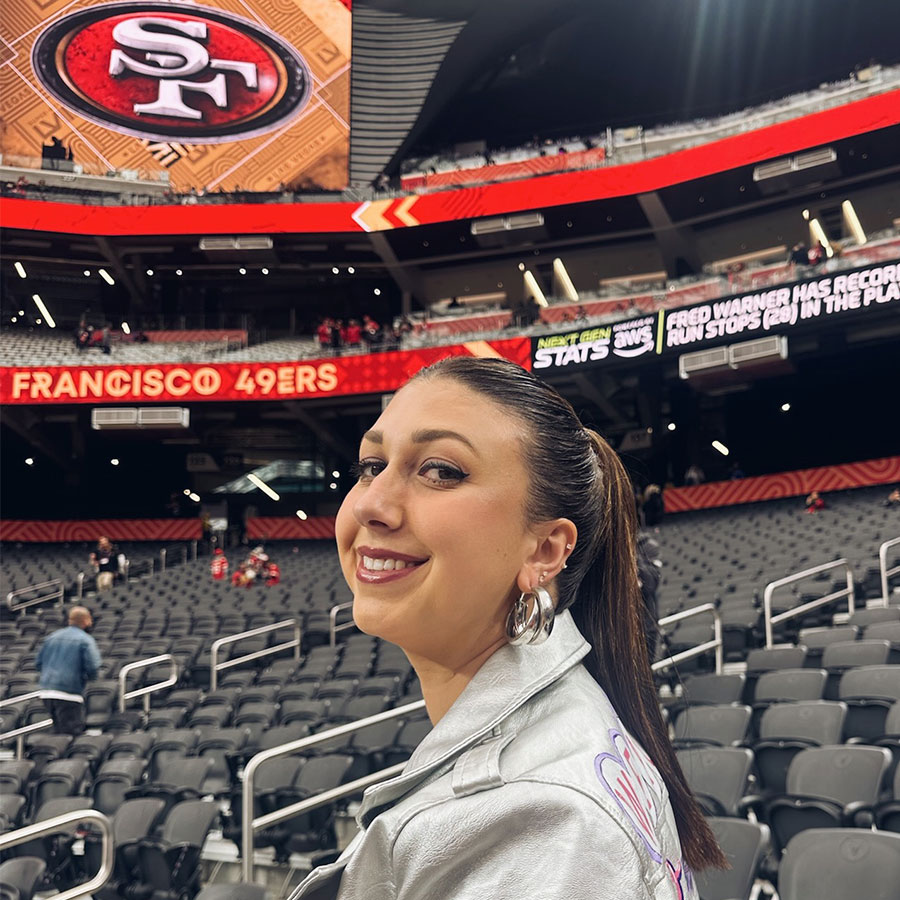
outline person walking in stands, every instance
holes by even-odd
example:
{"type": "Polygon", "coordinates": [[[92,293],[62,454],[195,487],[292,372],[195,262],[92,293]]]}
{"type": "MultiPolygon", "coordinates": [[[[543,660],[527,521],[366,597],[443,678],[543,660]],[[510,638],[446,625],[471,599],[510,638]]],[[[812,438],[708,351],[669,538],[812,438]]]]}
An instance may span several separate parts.
{"type": "Polygon", "coordinates": [[[226,580],[229,568],[229,564],[222,548],[220,547],[215,549],[210,565],[210,570],[212,579],[218,581],[226,580]]]}
{"type": "Polygon", "coordinates": [[[819,511],[825,508],[825,501],[817,490],[813,490],[807,497],[805,501],[806,513],[815,514],[819,511]]]}
{"type": "Polygon", "coordinates": [[[101,662],[99,650],[94,639],[87,633],[93,624],[90,611],[84,607],[76,606],[69,611],[68,627],[53,632],[43,641],[34,664],[40,673],[39,689],[42,699],[53,721],[55,733],[61,734],[80,735],[84,730],[84,684],[97,676],[101,662]]]}
{"type": "Polygon", "coordinates": [[[335,528],[340,566],[354,597],[353,617],[360,630],[400,646],[418,674],[429,719],[434,725],[398,775],[366,790],[357,815],[360,830],[337,862],[315,869],[290,897],[297,900],[698,900],[694,871],[728,865],[685,780],[663,721],[649,663],[636,551],[636,525],[631,482],[617,454],[600,435],[584,427],[571,405],[546,383],[508,360],[456,357],[427,367],[399,390],[362,440],[356,481],[337,513],[335,528]]]}
{"type": "Polygon", "coordinates": [[[118,552],[116,546],[110,542],[109,537],[101,536],[98,541],[97,548],[90,556],[90,561],[97,575],[97,589],[98,593],[110,590],[113,586],[113,582],[118,569],[118,552]]]}

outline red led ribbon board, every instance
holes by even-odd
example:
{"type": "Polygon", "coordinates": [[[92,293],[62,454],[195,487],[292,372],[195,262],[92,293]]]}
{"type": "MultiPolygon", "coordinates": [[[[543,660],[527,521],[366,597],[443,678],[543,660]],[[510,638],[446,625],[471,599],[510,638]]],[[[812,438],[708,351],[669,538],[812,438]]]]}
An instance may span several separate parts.
{"type": "Polygon", "coordinates": [[[789,497],[804,497],[814,490],[824,493],[881,484],[900,482],[900,456],[896,456],[847,464],[792,471],[771,475],[678,488],[667,489],[663,495],[666,513],[681,512],[789,497]]]}
{"type": "Polygon", "coordinates": [[[101,535],[106,536],[115,541],[175,541],[198,540],[202,538],[202,524],[200,519],[158,519],[106,520],[48,521],[0,520],[0,540],[22,542],[74,542],[85,541],[96,542],[101,535]]]}
{"type": "Polygon", "coordinates": [[[383,393],[395,390],[420,369],[448,356],[503,357],[530,369],[530,341],[524,337],[509,340],[468,342],[460,345],[296,362],[162,365],[0,367],[0,404],[21,404],[119,403],[126,404],[303,399],[359,394],[383,393]]]}
{"type": "Polygon", "coordinates": [[[335,538],[335,517],[311,517],[304,521],[293,515],[293,517],[248,517],[246,524],[247,539],[252,541],[329,539],[335,538]]]}
{"type": "Polygon", "coordinates": [[[630,196],[713,175],[835,141],[900,124],[900,89],[859,101],[662,156],[638,162],[501,183],[356,203],[274,203],[143,207],[137,216],[133,207],[88,206],[0,197],[0,216],[5,227],[73,234],[104,235],[316,233],[379,231],[630,196]]]}

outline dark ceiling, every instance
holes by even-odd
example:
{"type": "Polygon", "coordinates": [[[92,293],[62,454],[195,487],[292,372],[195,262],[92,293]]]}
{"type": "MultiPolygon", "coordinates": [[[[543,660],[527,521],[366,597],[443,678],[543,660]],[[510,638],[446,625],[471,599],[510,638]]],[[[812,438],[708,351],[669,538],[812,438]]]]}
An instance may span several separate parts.
{"type": "Polygon", "coordinates": [[[512,49],[497,29],[497,2],[477,9],[457,42],[483,57],[479,76],[458,85],[456,94],[419,129],[409,156],[467,141],[485,139],[490,146],[513,146],[534,137],[577,136],[601,133],[608,126],[653,125],[733,112],[847,77],[855,68],[869,63],[896,64],[900,59],[900,3],[877,0],[679,0],[574,0],[556,5],[558,19],[547,23],[547,4],[507,0],[505,14],[512,29],[521,34],[523,18],[535,25],[512,49]]]}

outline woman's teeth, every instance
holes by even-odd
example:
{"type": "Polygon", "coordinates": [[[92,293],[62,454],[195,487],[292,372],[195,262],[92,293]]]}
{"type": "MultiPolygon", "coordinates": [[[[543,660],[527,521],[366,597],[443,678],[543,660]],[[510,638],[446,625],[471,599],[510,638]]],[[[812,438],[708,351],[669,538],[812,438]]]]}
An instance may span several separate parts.
{"type": "Polygon", "coordinates": [[[373,571],[385,571],[400,570],[404,569],[408,566],[413,566],[418,563],[408,563],[402,560],[389,558],[385,559],[381,558],[371,558],[363,555],[363,565],[365,569],[373,571]]]}

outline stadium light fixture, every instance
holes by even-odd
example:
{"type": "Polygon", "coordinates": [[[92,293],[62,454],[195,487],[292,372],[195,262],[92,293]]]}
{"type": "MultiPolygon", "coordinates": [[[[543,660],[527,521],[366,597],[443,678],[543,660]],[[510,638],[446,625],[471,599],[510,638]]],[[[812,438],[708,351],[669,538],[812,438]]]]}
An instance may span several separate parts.
{"type": "Polygon", "coordinates": [[[191,500],[199,503],[201,498],[197,494],[192,492],[188,495],[191,500]]]}
{"type": "Polygon", "coordinates": [[[42,325],[42,319],[39,317],[35,319],[36,324],[40,325],[41,323],[42,325]]]}
{"type": "Polygon", "coordinates": [[[376,287],[373,291],[374,296],[381,296],[381,289],[376,287]]]}
{"type": "Polygon", "coordinates": [[[25,459],[25,464],[28,466],[33,466],[34,464],[34,459],[30,457],[29,457],[25,459]]]}
{"type": "Polygon", "coordinates": [[[332,490],[337,490],[338,486],[337,483],[333,482],[329,484],[329,488],[332,490]]]}
{"type": "Polygon", "coordinates": [[[571,302],[578,302],[578,294],[563,262],[558,256],[553,261],[553,273],[565,296],[571,302]]]}
{"type": "Polygon", "coordinates": [[[834,254],[833,249],[821,224],[817,218],[813,218],[809,222],[810,231],[814,241],[825,247],[827,258],[832,258],[834,254]]]}
{"type": "Polygon", "coordinates": [[[83,275],[86,277],[90,277],[91,274],[91,270],[87,269],[86,269],[83,271],[83,275]]]}
{"type": "Polygon", "coordinates": [[[721,442],[715,439],[712,443],[712,447],[724,456],[728,456],[730,452],[728,448],[721,442]]]}
{"type": "Polygon", "coordinates": [[[147,269],[146,271],[146,275],[150,277],[154,276],[154,270],[152,269],[147,269]]]}
{"type": "Polygon", "coordinates": [[[335,275],[339,274],[339,268],[337,267],[332,267],[332,273],[335,275]]]}
{"type": "Polygon", "coordinates": [[[239,267],[239,272],[242,276],[247,274],[247,272],[246,268],[242,267],[240,269],[239,267]]]}
{"type": "Polygon", "coordinates": [[[14,264],[14,267],[20,278],[24,279],[28,277],[24,267],[20,261],[16,261],[14,264]]]}
{"type": "Polygon", "coordinates": [[[100,276],[107,284],[111,286],[115,285],[115,281],[112,276],[108,273],[106,269],[101,268],[97,271],[100,276]]]}
{"type": "Polygon", "coordinates": [[[25,315],[25,314],[24,310],[20,309],[17,314],[20,316],[20,317],[25,315]]]}
{"type": "Polygon", "coordinates": [[[120,462],[121,461],[117,458],[111,458],[109,463],[113,466],[119,466],[120,462]]]}
{"type": "MultiPolygon", "coordinates": [[[[56,323],[52,316],[39,295],[35,293],[32,296],[33,301],[42,315],[46,320],[50,328],[56,328],[56,323]]],[[[40,319],[36,320],[40,325],[40,319]]]]}
{"type": "Polygon", "coordinates": [[[676,423],[674,422],[669,422],[667,426],[668,431],[673,432],[676,430],[676,423]]]}
{"type": "Polygon", "coordinates": [[[129,324],[124,321],[121,324],[121,329],[125,335],[130,335],[131,332],[129,324]]]}
{"type": "Polygon", "coordinates": [[[519,271],[524,272],[526,267],[524,263],[519,261],[518,266],[519,271]]]}
{"type": "Polygon", "coordinates": [[[182,276],[183,272],[181,268],[175,270],[176,277],[177,276],[182,276]]]}
{"type": "Polygon", "coordinates": [[[340,477],[340,473],[337,469],[332,471],[332,476],[336,479],[340,477]]]}
{"type": "Polygon", "coordinates": [[[303,510],[297,510],[295,514],[300,520],[305,521],[308,519],[308,514],[303,510]]]}
{"type": "Polygon", "coordinates": [[[269,269],[264,267],[264,268],[261,269],[261,273],[265,276],[269,274],[269,269]]]}
{"type": "Polygon", "coordinates": [[[842,202],[842,210],[844,219],[858,246],[867,243],[867,236],[860,222],[852,202],[849,199],[842,202]]]}
{"type": "Polygon", "coordinates": [[[10,321],[13,323],[16,323],[18,319],[17,318],[16,316],[12,316],[10,321]]]}
{"type": "Polygon", "coordinates": [[[786,412],[790,411],[792,405],[788,402],[784,402],[780,407],[782,412],[786,412]]]}
{"type": "Polygon", "coordinates": [[[526,288],[538,305],[545,308],[549,306],[545,296],[533,273],[527,270],[524,274],[524,280],[526,288]]]}
{"type": "Polygon", "coordinates": [[[810,212],[808,209],[804,209],[801,214],[804,219],[804,220],[809,221],[810,217],[810,212]]]}
{"type": "Polygon", "coordinates": [[[349,266],[347,270],[350,275],[351,273],[351,275],[355,273],[355,269],[353,266],[349,266]]]}
{"type": "Polygon", "coordinates": [[[183,494],[186,496],[190,496],[191,492],[191,490],[189,489],[184,489],[183,494]]]}
{"type": "Polygon", "coordinates": [[[280,495],[275,491],[254,473],[247,473],[248,480],[264,493],[272,499],[276,501],[280,500],[280,495]]]}

